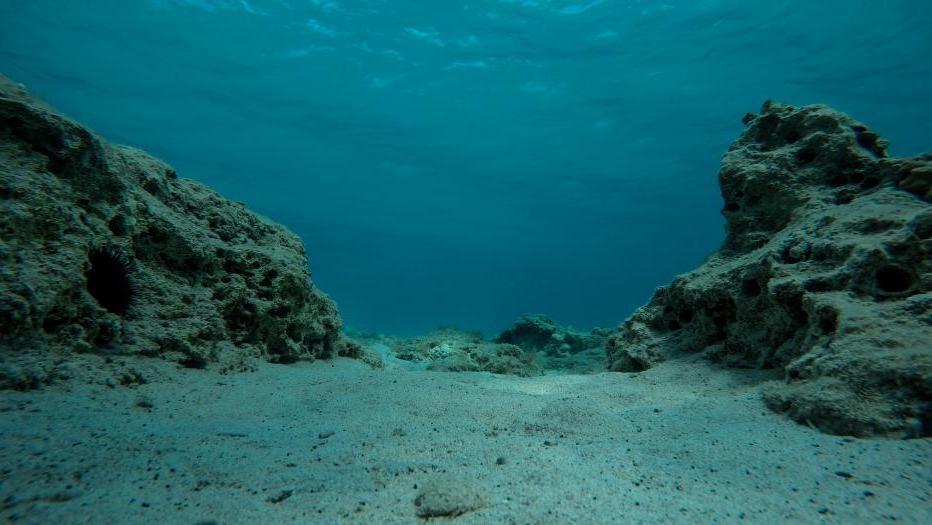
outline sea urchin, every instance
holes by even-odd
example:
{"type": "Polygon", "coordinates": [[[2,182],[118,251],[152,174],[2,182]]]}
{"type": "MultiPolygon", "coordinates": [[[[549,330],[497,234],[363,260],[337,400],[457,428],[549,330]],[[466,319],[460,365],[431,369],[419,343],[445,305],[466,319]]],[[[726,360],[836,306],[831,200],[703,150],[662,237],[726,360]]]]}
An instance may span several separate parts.
{"type": "Polygon", "coordinates": [[[132,277],[131,262],[124,252],[118,248],[108,246],[91,250],[88,254],[89,265],[85,273],[87,291],[92,295],[99,305],[112,313],[122,317],[129,312],[137,292],[137,288],[132,277]]]}

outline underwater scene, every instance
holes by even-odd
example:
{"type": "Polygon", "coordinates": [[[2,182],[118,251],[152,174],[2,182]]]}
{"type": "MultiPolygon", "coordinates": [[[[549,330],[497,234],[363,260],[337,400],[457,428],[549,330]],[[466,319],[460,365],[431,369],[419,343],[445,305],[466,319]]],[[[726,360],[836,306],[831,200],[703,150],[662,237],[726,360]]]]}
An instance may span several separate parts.
{"type": "Polygon", "coordinates": [[[920,0],[0,0],[0,522],[36,524],[444,524],[823,524],[932,523],[932,4],[920,0]]]}

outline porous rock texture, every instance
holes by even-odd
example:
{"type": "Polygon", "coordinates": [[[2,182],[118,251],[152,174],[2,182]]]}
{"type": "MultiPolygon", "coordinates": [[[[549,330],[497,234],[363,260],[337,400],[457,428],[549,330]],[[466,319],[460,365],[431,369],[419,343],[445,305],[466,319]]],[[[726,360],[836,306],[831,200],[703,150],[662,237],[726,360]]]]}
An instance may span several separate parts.
{"type": "Polygon", "coordinates": [[[334,303],[311,284],[303,245],[296,235],[196,182],[179,178],[171,167],[137,149],[113,145],[31,97],[22,87],[0,76],[0,387],[29,388],[55,378],[55,365],[76,352],[85,353],[158,356],[190,366],[246,367],[252,357],[281,362],[322,357],[355,347],[340,340],[341,321],[334,303]]]}
{"type": "Polygon", "coordinates": [[[823,105],[797,107],[767,102],[760,113],[745,116],[746,129],[725,155],[719,177],[726,221],[726,241],[700,268],[676,278],[669,286],[658,288],[649,303],[630,316],[606,344],[610,370],[637,372],[681,353],[704,352],[709,358],[732,367],[773,368],[785,377],[764,387],[768,406],[828,433],[857,435],[926,436],[932,434],[932,211],[932,154],[911,158],[889,158],[886,152],[887,143],[864,125],[823,105]]]}

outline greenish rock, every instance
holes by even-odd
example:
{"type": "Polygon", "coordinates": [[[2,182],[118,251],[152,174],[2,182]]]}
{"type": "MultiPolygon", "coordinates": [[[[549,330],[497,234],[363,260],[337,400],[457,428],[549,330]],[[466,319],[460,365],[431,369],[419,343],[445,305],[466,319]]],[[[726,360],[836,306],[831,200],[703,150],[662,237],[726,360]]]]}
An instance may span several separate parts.
{"type": "Polygon", "coordinates": [[[774,369],[784,378],[765,387],[767,405],[795,420],[834,434],[906,436],[932,435],[932,213],[926,181],[932,169],[932,157],[889,158],[886,141],[862,124],[823,105],[797,107],[767,102],[760,113],[745,116],[746,129],[725,155],[719,176],[726,222],[726,242],[699,268],[676,278],[670,285],[657,289],[650,301],[626,320],[606,343],[610,370],[637,372],[678,355],[699,352],[728,367],[774,369]]]}
{"type": "Polygon", "coordinates": [[[427,335],[393,341],[391,347],[396,358],[421,364],[429,370],[453,372],[488,372],[521,376],[526,377],[540,375],[542,371],[535,353],[513,345],[486,341],[479,332],[468,332],[450,328],[444,328],[427,335]]]}
{"type": "Polygon", "coordinates": [[[500,343],[513,344],[527,351],[536,353],[543,368],[549,371],[569,373],[592,373],[604,371],[605,366],[604,345],[612,330],[604,328],[596,328],[588,332],[581,332],[571,327],[560,325],[548,316],[541,314],[527,314],[522,316],[509,328],[503,331],[494,341],[500,343]]]}
{"type": "Polygon", "coordinates": [[[312,284],[303,243],[292,232],[196,182],[178,177],[170,166],[137,149],[112,144],[30,96],[22,87],[0,76],[0,365],[0,386],[22,388],[55,379],[49,364],[73,352],[156,356],[192,367],[216,366],[222,369],[248,369],[250,358],[282,362],[331,356],[348,348],[340,337],[341,321],[335,303],[312,284]]]}

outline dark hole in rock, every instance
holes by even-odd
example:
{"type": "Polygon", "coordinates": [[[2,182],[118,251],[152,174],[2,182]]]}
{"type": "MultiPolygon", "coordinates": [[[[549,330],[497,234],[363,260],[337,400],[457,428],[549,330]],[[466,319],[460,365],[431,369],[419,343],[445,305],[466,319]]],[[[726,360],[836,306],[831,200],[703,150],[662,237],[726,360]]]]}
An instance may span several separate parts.
{"type": "Polygon", "coordinates": [[[66,322],[66,320],[58,316],[53,314],[43,320],[43,330],[48,333],[53,333],[59,330],[66,322]]]}
{"type": "Polygon", "coordinates": [[[116,249],[104,248],[91,251],[88,255],[89,267],[85,273],[87,291],[93,296],[100,306],[113,313],[120,316],[125,316],[132,305],[137,291],[131,275],[130,262],[122,252],[116,249]]]}
{"type": "Polygon", "coordinates": [[[831,283],[828,279],[820,278],[814,278],[807,281],[803,284],[803,288],[807,291],[816,293],[825,292],[829,292],[834,288],[831,283]]]}
{"type": "Polygon", "coordinates": [[[729,325],[736,320],[736,308],[734,302],[731,298],[726,298],[707,308],[705,313],[711,320],[715,330],[707,337],[707,344],[711,344],[723,341],[727,338],[729,325]]]}
{"type": "Polygon", "coordinates": [[[694,319],[694,314],[692,310],[688,309],[684,309],[679,312],[678,318],[681,323],[686,324],[690,323],[694,319]]]}
{"type": "Polygon", "coordinates": [[[868,218],[855,225],[854,230],[863,233],[877,233],[887,231],[901,227],[902,223],[894,220],[875,218],[868,218]]]}
{"type": "Polygon", "coordinates": [[[269,315],[278,318],[282,318],[286,317],[290,312],[290,308],[287,306],[279,306],[269,310],[269,315]]]}
{"type": "Polygon", "coordinates": [[[202,260],[197,257],[192,255],[187,257],[181,262],[180,269],[190,274],[195,274],[201,271],[202,267],[202,260]]]}
{"type": "Polygon", "coordinates": [[[275,279],[278,275],[278,272],[274,269],[270,269],[272,270],[267,271],[263,279],[260,283],[260,286],[265,287],[270,287],[275,279]]]}
{"type": "Polygon", "coordinates": [[[755,297],[761,294],[762,289],[760,283],[755,279],[746,279],[742,281],[742,292],[744,296],[749,297],[755,297]]]}
{"type": "Polygon", "coordinates": [[[839,187],[844,185],[848,183],[847,177],[843,174],[837,174],[830,179],[829,184],[832,187],[839,187]]]}
{"type": "Polygon", "coordinates": [[[252,277],[252,273],[246,266],[243,262],[231,258],[224,261],[223,266],[223,270],[228,273],[241,275],[245,277],[252,277]]]}
{"type": "Polygon", "coordinates": [[[122,236],[126,234],[128,229],[125,217],[121,215],[115,215],[108,223],[108,227],[113,234],[118,236],[122,236]]]}
{"type": "Polygon", "coordinates": [[[804,324],[808,322],[809,317],[803,306],[803,293],[795,293],[787,297],[783,298],[783,304],[786,311],[794,321],[795,321],[799,324],[804,324]]]}
{"type": "Polygon", "coordinates": [[[740,199],[741,198],[744,196],[744,192],[741,190],[737,190],[734,195],[735,197],[740,199]]]}
{"type": "Polygon", "coordinates": [[[785,140],[791,144],[796,142],[802,137],[801,133],[797,130],[789,130],[785,135],[785,140]]]}
{"type": "Polygon", "coordinates": [[[204,369],[207,365],[207,361],[201,356],[192,354],[187,356],[178,363],[185,368],[200,369],[204,369]]]}
{"type": "Polygon", "coordinates": [[[924,240],[932,238],[932,214],[927,214],[913,221],[912,228],[914,233],[919,239],[924,240]]]}
{"type": "Polygon", "coordinates": [[[644,360],[637,358],[633,357],[628,360],[626,371],[633,372],[637,373],[646,371],[649,367],[648,363],[644,360]]]}
{"type": "Polygon", "coordinates": [[[905,269],[899,266],[890,264],[884,266],[877,270],[875,277],[876,286],[881,291],[888,294],[899,294],[907,291],[912,287],[913,281],[912,275],[905,269]]]}
{"type": "MultiPolygon", "coordinates": [[[[880,138],[876,133],[863,129],[859,130],[852,127],[856,134],[856,139],[858,144],[875,156],[880,157],[885,157],[884,148],[879,145],[878,142],[880,138]]],[[[859,126],[858,126],[860,128],[864,128],[859,126]]]]}
{"type": "Polygon", "coordinates": [[[860,172],[853,172],[849,177],[851,182],[856,183],[860,183],[864,178],[864,174],[860,172]]]}
{"type": "Polygon", "coordinates": [[[149,227],[144,234],[143,238],[148,240],[154,244],[162,244],[168,241],[169,237],[167,233],[163,231],[156,227],[149,227]]]}
{"type": "Polygon", "coordinates": [[[61,177],[67,176],[66,171],[68,167],[68,163],[63,159],[51,152],[42,152],[47,155],[47,161],[46,168],[49,173],[61,177]]]}
{"type": "Polygon", "coordinates": [[[150,194],[157,195],[161,193],[158,184],[154,181],[150,179],[143,183],[143,189],[150,194]]]}
{"type": "Polygon", "coordinates": [[[796,155],[798,161],[802,164],[808,164],[814,161],[817,155],[815,150],[807,148],[805,148],[798,151],[796,155]]]}
{"type": "Polygon", "coordinates": [[[672,331],[677,331],[681,328],[681,324],[676,320],[670,320],[668,324],[668,329],[672,331]]]}
{"type": "Polygon", "coordinates": [[[838,324],[837,317],[837,312],[832,311],[822,313],[819,322],[819,327],[823,334],[833,334],[836,332],[838,324]]]}
{"type": "Polygon", "coordinates": [[[836,196],[835,203],[838,205],[842,205],[850,203],[854,200],[854,195],[847,191],[841,191],[836,196]]]}
{"type": "Polygon", "coordinates": [[[734,202],[729,202],[731,203],[727,203],[724,209],[729,212],[736,212],[740,210],[740,206],[738,203],[734,202]]]}
{"type": "Polygon", "coordinates": [[[877,177],[866,177],[863,181],[861,185],[862,188],[867,189],[873,188],[879,185],[880,181],[877,177]]]}

